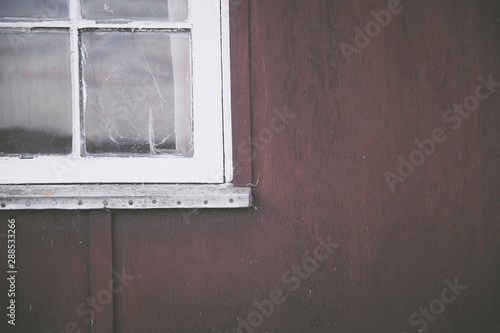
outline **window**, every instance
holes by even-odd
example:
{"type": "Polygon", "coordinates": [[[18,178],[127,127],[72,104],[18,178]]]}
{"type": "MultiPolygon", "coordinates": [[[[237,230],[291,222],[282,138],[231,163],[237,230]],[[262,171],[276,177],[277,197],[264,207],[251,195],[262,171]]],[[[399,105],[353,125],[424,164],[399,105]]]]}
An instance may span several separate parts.
{"type": "Polygon", "coordinates": [[[221,12],[229,0],[36,0],[14,1],[0,0],[0,184],[30,184],[32,197],[34,184],[226,184],[232,181],[232,162],[229,67],[229,27],[227,13],[221,12]]]}

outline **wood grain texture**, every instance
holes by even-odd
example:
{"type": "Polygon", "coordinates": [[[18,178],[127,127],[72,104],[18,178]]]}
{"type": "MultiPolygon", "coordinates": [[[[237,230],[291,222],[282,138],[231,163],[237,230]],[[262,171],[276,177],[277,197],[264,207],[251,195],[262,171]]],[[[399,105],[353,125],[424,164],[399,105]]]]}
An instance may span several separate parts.
{"type": "Polygon", "coordinates": [[[90,213],[89,232],[90,285],[90,298],[96,300],[100,311],[95,311],[95,316],[91,328],[91,333],[104,333],[113,332],[113,293],[118,287],[112,284],[113,279],[112,268],[113,270],[112,253],[112,239],[111,216],[110,211],[94,211],[90,213]]]}
{"type": "Polygon", "coordinates": [[[500,303],[499,274],[500,244],[499,160],[500,90],[491,96],[455,131],[443,119],[443,113],[475,92],[478,76],[491,74],[499,82],[500,26],[498,1],[404,1],[404,10],[348,63],[340,50],[340,42],[353,43],[356,29],[373,20],[370,12],[388,8],[385,1],[256,0],[249,2],[252,137],[255,142],[253,167],[255,210],[224,210],[120,212],[113,215],[116,267],[124,266],[140,278],[116,298],[116,332],[236,332],[237,319],[257,310],[253,302],[269,299],[269,293],[276,288],[289,292],[289,286],[281,281],[283,273],[302,262],[319,243],[317,238],[331,236],[340,246],[285,300],[254,332],[416,332],[421,326],[409,325],[409,316],[440,296],[446,279],[469,287],[425,328],[429,332],[498,332],[500,303]],[[429,138],[434,128],[442,128],[449,138],[392,193],[384,177],[385,171],[397,172],[399,155],[406,157],[417,147],[413,140],[429,138]],[[295,115],[279,133],[265,133],[277,116],[273,109],[295,115]]]}
{"type": "Polygon", "coordinates": [[[233,184],[237,187],[247,186],[252,180],[252,156],[249,147],[251,147],[251,110],[250,87],[249,29],[248,14],[248,0],[229,0],[230,27],[231,63],[231,89],[233,136],[233,177],[233,184]]]}
{"type": "MultiPolygon", "coordinates": [[[[233,121],[240,123],[239,114],[250,122],[255,156],[252,167],[241,174],[240,185],[253,180],[254,209],[112,211],[113,268],[135,277],[122,291],[113,295],[114,333],[159,332],[237,332],[238,316],[248,322],[248,315],[277,288],[284,292],[284,299],[254,332],[320,333],[341,332],[416,332],[421,325],[410,325],[409,317],[442,296],[446,280],[468,286],[433,321],[427,320],[425,332],[492,333],[500,331],[500,173],[500,87],[454,130],[442,115],[474,93],[480,75],[500,81],[500,2],[493,0],[404,1],[404,9],[348,63],[342,52],[340,42],[353,44],[357,29],[374,20],[371,12],[387,9],[387,2],[379,0],[272,0],[234,1],[231,10],[233,79],[249,87],[233,93],[233,102],[251,106],[251,117],[234,109],[233,121]],[[413,141],[428,139],[435,128],[442,128],[448,138],[392,192],[383,176],[386,171],[397,173],[400,155],[407,159],[418,146],[413,141]],[[339,246],[306,278],[293,290],[281,277],[305,262],[329,235],[339,246]],[[250,76],[234,71],[234,66],[250,66],[250,76]]],[[[88,217],[68,212],[17,212],[16,218],[25,221],[20,232],[26,236],[19,254],[29,274],[22,275],[19,317],[29,332],[55,332],[66,319],[75,317],[74,309],[89,289],[88,261],[89,251],[88,217]],[[39,303],[29,303],[35,294],[39,303]],[[55,239],[53,246],[44,237],[55,239]],[[29,304],[36,304],[32,315],[29,304]]],[[[246,123],[242,129],[235,129],[235,145],[246,139],[250,129],[246,123]]],[[[0,212],[1,229],[12,213],[0,212]]]]}
{"type": "MultiPolygon", "coordinates": [[[[79,305],[85,301],[89,294],[89,220],[87,214],[75,212],[52,211],[26,212],[0,212],[0,235],[4,235],[7,231],[7,219],[16,219],[16,258],[17,272],[16,289],[16,326],[7,325],[6,309],[2,305],[2,318],[0,325],[0,332],[39,333],[52,332],[56,333],[65,332],[65,326],[72,322],[69,327],[77,327],[81,333],[90,333],[90,326],[85,323],[86,317],[81,316],[76,312],[79,305]]],[[[7,296],[6,274],[7,268],[7,242],[3,236],[0,240],[0,261],[2,269],[0,285],[2,304],[6,305],[8,301],[7,296]]]]}

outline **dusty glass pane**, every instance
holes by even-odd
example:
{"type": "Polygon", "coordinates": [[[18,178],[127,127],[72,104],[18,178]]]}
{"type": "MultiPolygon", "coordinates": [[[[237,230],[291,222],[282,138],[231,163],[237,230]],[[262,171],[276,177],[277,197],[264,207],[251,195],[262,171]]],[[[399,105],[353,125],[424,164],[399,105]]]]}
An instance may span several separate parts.
{"type": "Polygon", "coordinates": [[[68,0],[0,0],[0,18],[42,18],[61,19],[68,18],[68,0]]]}
{"type": "Polygon", "coordinates": [[[96,20],[124,19],[129,20],[162,20],[179,21],[186,20],[188,15],[188,0],[82,0],[82,16],[87,19],[96,20]]]}
{"type": "Polygon", "coordinates": [[[84,120],[87,152],[92,154],[107,153],[152,154],[190,154],[192,150],[191,137],[191,96],[189,43],[190,33],[174,33],[161,31],[151,32],[105,32],[87,31],[82,33],[82,51],[84,59],[83,71],[84,97],[84,120]]]}
{"type": "Polygon", "coordinates": [[[69,36],[67,32],[0,32],[0,152],[7,154],[70,154],[72,145],[72,129],[69,36]]]}

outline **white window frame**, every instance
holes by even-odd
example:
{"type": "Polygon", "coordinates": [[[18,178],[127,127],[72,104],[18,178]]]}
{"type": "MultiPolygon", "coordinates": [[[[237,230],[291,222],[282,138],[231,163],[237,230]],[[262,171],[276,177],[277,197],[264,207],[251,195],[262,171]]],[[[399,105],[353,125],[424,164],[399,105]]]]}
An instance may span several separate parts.
{"type": "MultiPolygon", "coordinates": [[[[232,187],[233,170],[230,67],[229,0],[189,0],[189,19],[185,22],[113,22],[102,24],[81,19],[79,4],[74,0],[69,0],[71,21],[36,21],[36,27],[50,27],[69,28],[71,35],[72,96],[74,122],[73,135],[80,135],[80,82],[77,74],[79,66],[78,31],[82,25],[91,28],[127,28],[191,30],[191,38],[194,139],[194,156],[190,158],[168,156],[99,158],[95,157],[80,158],[80,142],[73,139],[74,154],[66,157],[50,156],[41,156],[31,159],[8,158],[0,157],[0,210],[50,209],[121,209],[178,208],[239,208],[252,206],[251,187],[232,187]]],[[[0,28],[32,28],[34,24],[18,19],[0,21],[0,28]]]]}
{"type": "Polygon", "coordinates": [[[11,157],[0,157],[0,184],[74,184],[97,183],[153,183],[178,184],[187,183],[222,184],[232,182],[232,159],[230,82],[229,61],[229,20],[227,11],[220,10],[228,7],[228,0],[189,0],[189,11],[188,20],[184,22],[152,21],[121,21],[101,23],[82,19],[79,0],[69,0],[70,21],[44,20],[33,21],[19,20],[0,21],[0,28],[69,28],[71,41],[71,71],[73,122],[73,153],[69,156],[37,156],[31,159],[11,157]],[[194,145],[194,154],[190,158],[169,155],[112,157],[91,156],[81,157],[80,145],[80,106],[81,102],[79,68],[80,61],[79,42],[79,31],[86,28],[99,28],[118,29],[122,28],[182,30],[191,31],[193,129],[194,145]]]}

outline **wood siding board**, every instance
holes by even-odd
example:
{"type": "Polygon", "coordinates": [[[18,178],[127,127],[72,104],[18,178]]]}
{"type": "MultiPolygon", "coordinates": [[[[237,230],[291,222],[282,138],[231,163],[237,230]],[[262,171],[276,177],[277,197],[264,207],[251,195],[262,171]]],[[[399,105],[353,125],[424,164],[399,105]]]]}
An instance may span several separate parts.
{"type": "MultiPolygon", "coordinates": [[[[260,181],[253,189],[255,209],[185,209],[134,211],[112,211],[113,265],[136,277],[127,288],[114,296],[114,333],[158,332],[236,332],[237,319],[257,310],[253,302],[269,299],[269,293],[277,287],[286,292],[286,299],[254,332],[326,333],[335,332],[416,332],[418,328],[409,324],[409,316],[439,297],[446,279],[468,286],[433,322],[428,322],[427,332],[499,332],[500,292],[500,174],[500,132],[500,88],[454,132],[443,120],[443,112],[474,92],[478,76],[492,73],[495,81],[500,81],[500,3],[495,0],[465,1],[448,0],[404,2],[404,10],[349,63],[345,59],[338,43],[353,41],[355,29],[374,19],[369,12],[385,9],[388,1],[286,0],[233,1],[231,15],[232,57],[244,56],[251,71],[241,82],[250,82],[244,105],[252,114],[234,111],[233,122],[243,113],[250,125],[240,131],[257,138],[274,118],[273,108],[281,110],[286,106],[296,117],[264,147],[256,150],[251,169],[244,171],[238,185],[260,181]],[[416,148],[415,139],[424,140],[437,127],[445,128],[449,138],[392,193],[384,177],[384,171],[397,172],[399,155],[406,157],[416,148]],[[329,235],[341,246],[291,293],[281,275],[299,264],[329,235]],[[248,51],[238,42],[239,28],[250,42],[248,51]]],[[[44,315],[57,308],[47,294],[71,308],[86,296],[89,285],[76,263],[86,266],[80,253],[68,244],[56,253],[46,244],[38,245],[43,223],[58,221],[59,231],[48,225],[48,235],[64,235],[75,228],[76,213],[54,212],[1,212],[0,218],[15,215],[32,222],[23,232],[32,234],[21,250],[33,256],[40,250],[50,259],[60,258],[57,267],[79,292],[75,296],[64,281],[61,289],[48,280],[42,264],[24,256],[32,275],[42,271],[42,276],[21,282],[27,292],[41,295],[35,319],[27,319],[27,327],[56,327],[75,312],[68,308],[57,317],[44,315]]],[[[83,218],[81,239],[88,239],[88,221],[83,218]]],[[[31,318],[25,304],[18,318],[31,318]]],[[[240,76],[232,66],[233,86],[240,76]]],[[[236,132],[234,144],[244,142],[236,132]]],[[[19,303],[27,304],[23,295],[19,303]]]]}
{"type": "MultiPolygon", "coordinates": [[[[113,287],[110,289],[110,281],[114,281],[112,271],[113,267],[112,252],[112,236],[111,211],[93,211],[90,213],[89,236],[90,282],[90,298],[96,300],[102,310],[95,312],[95,316],[91,328],[91,333],[106,333],[113,332],[113,287]]],[[[116,283],[113,285],[118,288],[116,283]]]]}
{"type": "Polygon", "coordinates": [[[273,121],[273,108],[286,108],[297,117],[261,149],[257,149],[253,165],[254,182],[259,174],[260,183],[253,189],[256,211],[201,210],[194,212],[121,212],[115,216],[117,259],[143,277],[143,283],[120,296],[120,332],[133,332],[141,327],[179,332],[236,332],[237,319],[255,311],[254,300],[263,301],[274,288],[287,289],[281,280],[283,273],[298,264],[318,245],[317,238],[330,236],[342,246],[291,294],[256,331],[289,332],[409,332],[418,329],[408,323],[409,316],[439,296],[446,279],[468,285],[468,289],[429,325],[428,331],[491,332],[498,331],[498,280],[499,236],[498,166],[499,114],[492,112],[499,104],[499,95],[492,96],[476,114],[456,133],[448,128],[449,141],[436,148],[436,152],[392,193],[382,175],[388,170],[397,172],[399,154],[406,157],[415,147],[414,139],[425,139],[434,128],[443,126],[443,112],[473,92],[478,74],[499,73],[497,16],[484,13],[484,6],[493,12],[500,6],[492,1],[478,2],[454,1],[406,3],[405,10],[348,64],[338,46],[340,42],[352,42],[355,27],[374,19],[369,11],[385,9],[386,1],[276,1],[252,1],[249,8],[252,124],[253,140],[273,121]],[[143,315],[132,319],[133,303],[145,308],[143,315]]]}
{"type": "MultiPolygon", "coordinates": [[[[14,218],[16,222],[16,263],[17,267],[16,292],[16,326],[7,325],[6,307],[2,306],[2,319],[0,323],[0,331],[8,333],[43,332],[64,332],[66,325],[72,322],[84,333],[90,333],[90,326],[85,322],[89,317],[78,315],[77,308],[86,301],[89,293],[89,246],[88,242],[89,218],[86,213],[67,211],[45,211],[36,213],[17,211],[19,212],[0,212],[0,234],[7,234],[7,220],[14,218]]],[[[0,238],[0,261],[2,269],[0,287],[2,304],[7,304],[7,286],[6,282],[7,252],[6,238],[0,238]]],[[[81,310],[89,309],[82,306],[81,310]]]]}
{"type": "Polygon", "coordinates": [[[237,1],[229,1],[231,60],[232,112],[233,134],[233,151],[234,169],[233,182],[236,187],[247,186],[252,180],[252,157],[248,150],[251,145],[251,114],[250,83],[249,25],[248,16],[249,0],[239,0],[237,1]]]}

